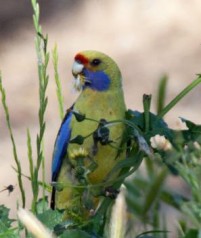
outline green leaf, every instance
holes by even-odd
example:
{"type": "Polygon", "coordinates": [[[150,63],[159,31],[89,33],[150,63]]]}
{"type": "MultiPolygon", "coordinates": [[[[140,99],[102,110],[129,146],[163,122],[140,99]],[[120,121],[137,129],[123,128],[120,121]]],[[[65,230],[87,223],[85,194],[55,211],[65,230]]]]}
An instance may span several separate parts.
{"type": "Polygon", "coordinates": [[[146,195],[146,196],[143,208],[143,214],[146,215],[147,213],[153,205],[159,198],[159,196],[161,192],[161,190],[164,184],[165,179],[167,178],[168,172],[166,168],[166,166],[160,173],[159,175],[155,177],[149,186],[148,191],[146,195]]]}
{"type": "Polygon", "coordinates": [[[142,137],[143,135],[148,143],[150,139],[150,138],[156,135],[164,135],[167,139],[171,141],[173,138],[173,133],[164,120],[158,116],[150,112],[149,115],[149,130],[147,131],[145,130],[144,119],[144,113],[141,113],[137,111],[133,111],[129,109],[126,114],[126,116],[128,119],[128,120],[132,122],[141,129],[142,133],[142,137]]]}
{"type": "Polygon", "coordinates": [[[55,235],[59,236],[63,234],[67,229],[70,229],[76,226],[78,224],[75,224],[75,222],[69,219],[70,220],[66,220],[61,222],[54,227],[54,231],[53,229],[55,235]]]}
{"type": "Polygon", "coordinates": [[[49,207],[48,198],[46,195],[46,197],[39,199],[36,206],[37,212],[37,214],[40,214],[44,212],[45,209],[46,211],[49,207]]]}
{"type": "Polygon", "coordinates": [[[96,236],[92,235],[94,236],[90,235],[84,231],[80,230],[68,230],[66,231],[60,236],[58,237],[61,238],[92,238],[92,237],[96,238],[96,236]]]}
{"type": "Polygon", "coordinates": [[[85,120],[86,116],[83,114],[79,113],[75,111],[73,111],[73,113],[75,117],[78,122],[83,122],[81,121],[85,120]]]}
{"type": "Polygon", "coordinates": [[[198,141],[196,142],[201,143],[201,125],[197,124],[194,123],[186,119],[182,118],[181,119],[186,125],[188,129],[182,130],[172,130],[172,132],[174,136],[174,141],[177,140],[177,142],[176,144],[184,145],[188,143],[189,142],[193,142],[198,141]]]}
{"type": "Polygon", "coordinates": [[[16,229],[9,229],[7,230],[2,233],[0,233],[0,238],[20,238],[18,233],[16,229]]]}
{"type": "Polygon", "coordinates": [[[169,231],[163,230],[149,230],[151,231],[147,231],[140,234],[135,237],[138,238],[154,238],[159,236],[148,235],[151,234],[166,233],[170,232],[169,231]]]}
{"type": "MultiPolygon", "coordinates": [[[[107,182],[109,182],[111,177],[120,170],[121,171],[123,171],[119,174],[118,178],[115,179],[115,182],[122,181],[127,177],[136,171],[140,165],[142,161],[144,154],[143,152],[139,151],[131,151],[128,156],[131,156],[127,158],[127,159],[119,161],[113,168],[110,172],[106,179],[107,182]]],[[[113,182],[113,179],[112,180],[113,182]]]]}
{"type": "Polygon", "coordinates": [[[15,220],[9,219],[9,213],[10,209],[9,209],[3,205],[0,205],[0,223],[1,221],[0,226],[0,232],[2,228],[3,227],[8,228],[12,225],[10,224],[15,220]]]}
{"type": "Polygon", "coordinates": [[[37,218],[46,226],[51,230],[55,229],[54,228],[57,224],[62,222],[62,220],[63,214],[61,213],[57,210],[53,210],[49,209],[44,212],[37,215],[37,218]]]}
{"type": "Polygon", "coordinates": [[[181,210],[181,205],[183,202],[187,202],[188,200],[187,198],[182,195],[175,193],[171,192],[173,191],[162,190],[160,195],[160,199],[165,203],[179,210],[181,210]]]}
{"type": "Polygon", "coordinates": [[[11,225],[14,221],[14,220],[9,218],[9,209],[3,205],[0,205],[0,238],[15,238],[19,237],[17,234],[17,230],[16,228],[12,228],[11,225]]]}
{"type": "Polygon", "coordinates": [[[183,238],[199,238],[199,237],[198,234],[199,236],[199,231],[195,229],[190,229],[183,238]]]}
{"type": "Polygon", "coordinates": [[[73,143],[81,145],[83,144],[85,138],[83,136],[79,135],[78,135],[69,141],[71,142],[69,143],[73,143]]]}
{"type": "Polygon", "coordinates": [[[201,134],[201,125],[198,125],[186,119],[182,118],[181,117],[182,122],[184,122],[189,130],[192,132],[199,133],[201,134]]]}

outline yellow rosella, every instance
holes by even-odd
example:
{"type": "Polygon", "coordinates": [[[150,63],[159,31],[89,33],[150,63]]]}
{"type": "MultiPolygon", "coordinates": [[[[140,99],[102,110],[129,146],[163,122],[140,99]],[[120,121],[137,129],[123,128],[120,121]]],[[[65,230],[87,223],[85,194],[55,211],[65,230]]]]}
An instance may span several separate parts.
{"type": "Polygon", "coordinates": [[[126,109],[122,85],[122,77],[119,69],[116,63],[108,56],[100,52],[88,50],[81,52],[76,55],[72,68],[72,72],[74,77],[74,87],[81,92],[80,96],[68,111],[62,123],[55,143],[52,166],[52,175],[53,189],[51,207],[65,210],[67,218],[73,214],[84,216],[89,216],[97,207],[99,199],[97,192],[95,188],[104,189],[104,183],[112,168],[116,165],[118,161],[125,158],[125,149],[119,150],[118,148],[123,148],[122,143],[123,135],[125,128],[124,124],[120,121],[124,119],[126,109]],[[89,192],[91,200],[87,197],[89,192]],[[85,187],[90,189],[86,191],[85,187]],[[77,117],[83,116],[82,119],[77,117]],[[107,123],[112,121],[114,123],[107,123]]]}

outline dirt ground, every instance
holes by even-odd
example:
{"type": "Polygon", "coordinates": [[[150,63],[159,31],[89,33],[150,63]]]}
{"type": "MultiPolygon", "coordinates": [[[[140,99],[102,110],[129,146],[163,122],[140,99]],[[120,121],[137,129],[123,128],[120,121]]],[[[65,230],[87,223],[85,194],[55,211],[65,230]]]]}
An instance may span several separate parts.
{"type": "MultiPolygon", "coordinates": [[[[128,108],[142,111],[142,97],[144,93],[153,95],[152,111],[155,112],[156,91],[159,79],[165,73],[169,76],[167,102],[173,98],[196,77],[196,73],[201,73],[201,1],[197,0],[171,0],[167,1],[163,0],[138,0],[101,0],[61,1],[57,4],[51,0],[43,2],[41,9],[43,32],[48,34],[49,38],[48,50],[52,50],[55,43],[57,43],[59,54],[59,68],[66,108],[70,106],[77,96],[71,89],[71,83],[72,79],[71,68],[74,56],[78,51],[86,49],[95,49],[106,53],[115,59],[122,71],[125,96],[128,108]]],[[[38,107],[38,86],[37,71],[31,8],[27,1],[16,1],[8,0],[1,5],[0,12],[0,68],[3,78],[3,83],[7,93],[7,98],[13,130],[16,141],[18,154],[22,165],[23,173],[28,175],[28,168],[26,142],[26,129],[30,129],[34,149],[36,142],[36,135],[38,131],[38,121],[37,117],[38,107]]],[[[50,79],[48,89],[49,104],[46,114],[46,121],[45,150],[47,161],[46,166],[48,182],[50,178],[51,159],[54,141],[60,124],[52,65],[50,61],[49,70],[50,79]]],[[[16,174],[12,167],[16,167],[13,159],[11,142],[9,137],[2,106],[0,106],[0,190],[10,184],[17,185],[16,174]]],[[[173,127],[178,127],[178,116],[189,119],[197,123],[201,123],[201,114],[200,105],[201,101],[200,86],[199,86],[179,103],[166,117],[166,121],[173,127]]],[[[10,195],[5,192],[0,193],[0,204],[4,204],[12,209],[12,215],[16,210],[16,198],[20,200],[18,186],[10,195]]],[[[25,179],[27,198],[32,194],[29,182],[25,179]]]]}

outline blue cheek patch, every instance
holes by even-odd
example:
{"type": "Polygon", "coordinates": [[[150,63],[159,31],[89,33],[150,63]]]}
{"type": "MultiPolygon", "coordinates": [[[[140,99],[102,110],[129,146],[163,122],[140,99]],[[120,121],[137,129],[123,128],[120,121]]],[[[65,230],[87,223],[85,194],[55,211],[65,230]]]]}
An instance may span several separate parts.
{"type": "Polygon", "coordinates": [[[87,81],[89,81],[90,82],[86,82],[84,88],[87,87],[89,87],[93,89],[94,90],[100,91],[104,91],[108,89],[110,85],[111,82],[109,77],[103,71],[99,71],[93,72],[86,69],[84,70],[84,74],[85,76],[87,81]]]}

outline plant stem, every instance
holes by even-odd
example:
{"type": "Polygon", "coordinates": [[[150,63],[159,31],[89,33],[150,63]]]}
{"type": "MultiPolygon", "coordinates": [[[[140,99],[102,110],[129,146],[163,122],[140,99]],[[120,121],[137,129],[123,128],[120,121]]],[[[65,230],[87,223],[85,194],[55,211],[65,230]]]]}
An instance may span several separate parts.
{"type": "Polygon", "coordinates": [[[16,145],[10,121],[10,119],[8,107],[6,101],[6,96],[5,89],[3,87],[1,73],[0,71],[0,90],[2,98],[2,103],[4,110],[6,118],[7,126],[9,131],[10,137],[12,143],[14,159],[17,166],[18,182],[20,190],[22,202],[22,206],[24,209],[26,201],[25,193],[22,180],[22,173],[20,161],[18,157],[16,145]]]}
{"type": "Polygon", "coordinates": [[[58,70],[58,55],[57,46],[56,44],[52,52],[52,56],[54,69],[54,76],[57,89],[57,97],[59,105],[59,111],[61,120],[63,120],[64,116],[64,111],[63,100],[62,89],[60,80],[58,70]]]}
{"type": "Polygon", "coordinates": [[[144,114],[144,120],[145,128],[145,132],[148,132],[149,131],[150,119],[150,111],[151,99],[151,95],[148,95],[144,94],[143,97],[144,114]]]}
{"type": "MultiPolygon", "coordinates": [[[[39,18],[40,14],[39,5],[37,1],[38,0],[31,0],[34,14],[33,15],[33,20],[36,33],[35,46],[37,55],[38,65],[39,87],[39,115],[38,113],[39,119],[39,132],[37,135],[37,160],[36,165],[34,170],[33,183],[33,206],[32,208],[35,213],[36,211],[36,204],[38,199],[39,189],[38,175],[42,164],[42,181],[44,185],[45,183],[45,171],[44,150],[43,146],[44,140],[44,136],[46,124],[44,118],[48,100],[46,96],[46,91],[49,79],[48,75],[47,74],[47,68],[49,60],[49,54],[47,51],[47,46],[48,38],[43,36],[42,31],[42,29],[39,23],[39,18]]],[[[45,186],[43,186],[43,197],[45,200],[45,186]]]]}
{"type": "Polygon", "coordinates": [[[167,75],[164,75],[160,80],[158,89],[157,102],[157,114],[161,114],[160,113],[163,109],[165,104],[166,92],[168,78],[167,75]]]}
{"type": "Polygon", "coordinates": [[[199,84],[201,83],[201,75],[198,75],[198,78],[195,80],[189,85],[180,92],[168,105],[164,107],[162,111],[160,112],[158,116],[162,118],[163,117],[183,98],[185,96],[199,84]]]}

